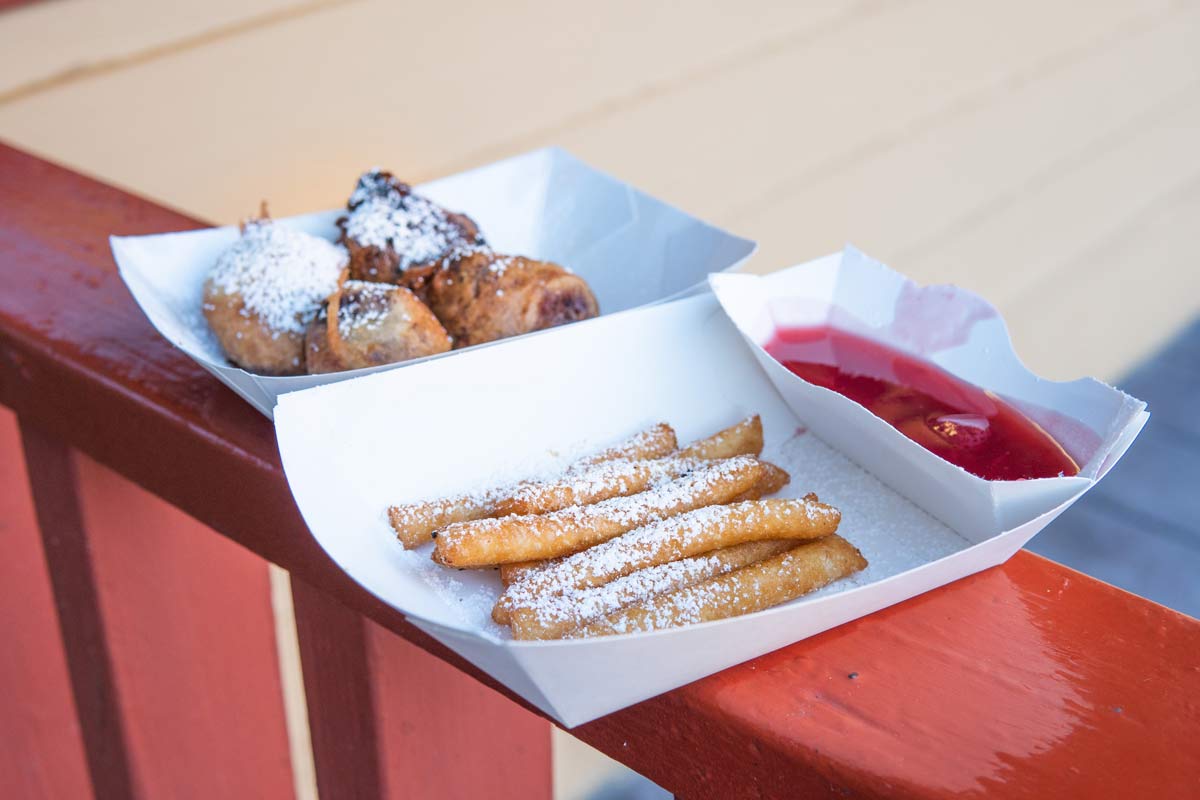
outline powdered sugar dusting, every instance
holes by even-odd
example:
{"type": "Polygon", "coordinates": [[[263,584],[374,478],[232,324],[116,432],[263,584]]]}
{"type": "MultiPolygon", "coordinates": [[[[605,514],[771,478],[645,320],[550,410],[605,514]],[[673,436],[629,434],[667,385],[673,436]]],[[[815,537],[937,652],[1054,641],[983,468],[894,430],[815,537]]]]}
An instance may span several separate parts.
{"type": "MultiPolygon", "coordinates": [[[[398,525],[417,525],[432,514],[446,514],[456,506],[483,510],[492,508],[500,501],[523,492],[535,484],[544,486],[548,483],[571,483],[572,478],[583,476],[582,481],[586,484],[609,469],[609,465],[617,461],[626,466],[635,463],[629,459],[613,457],[615,452],[631,452],[635,448],[641,450],[656,437],[656,430],[649,429],[620,441],[610,449],[597,452],[596,442],[582,440],[560,450],[541,455],[531,454],[522,459],[515,456],[508,462],[509,470],[504,476],[498,475],[482,480],[477,487],[468,489],[461,494],[409,503],[392,507],[391,513],[398,525]],[[521,477],[516,480],[511,479],[515,475],[521,477]]],[[[617,466],[618,472],[624,467],[617,466]]]]}
{"type": "Polygon", "coordinates": [[[574,625],[605,616],[624,607],[650,597],[674,590],[729,571],[735,567],[712,555],[702,555],[639,570],[599,587],[557,594],[544,594],[539,596],[536,602],[522,605],[530,609],[542,625],[574,625]]]}
{"type": "Polygon", "coordinates": [[[795,496],[814,491],[822,501],[840,509],[842,518],[837,532],[861,550],[869,565],[865,570],[794,602],[838,592],[877,581],[954,553],[969,546],[970,542],[862,469],[812,434],[798,433],[784,441],[767,447],[763,456],[792,474],[792,482],[778,496],[795,496]]]}
{"type": "MultiPolygon", "coordinates": [[[[706,611],[718,607],[750,608],[771,602],[771,593],[763,589],[761,572],[753,567],[746,570],[734,572],[712,579],[686,585],[679,591],[656,602],[650,602],[641,609],[642,613],[630,616],[621,614],[603,624],[617,634],[660,629],[698,623],[705,620],[706,611]]],[[[818,557],[825,580],[835,579],[840,572],[828,556],[823,553],[818,557]]],[[[777,559],[779,571],[786,572],[793,568],[795,554],[788,552],[777,559]]],[[[585,638],[594,634],[585,628],[575,633],[585,638]]]]}
{"type": "Polygon", "coordinates": [[[616,459],[589,466],[580,465],[568,471],[559,479],[546,482],[533,482],[515,488],[510,496],[517,504],[536,504],[550,492],[560,498],[572,498],[577,502],[617,495],[626,495],[640,486],[657,485],[704,466],[707,462],[691,458],[665,458],[650,460],[616,459]]]}
{"type": "MultiPolygon", "coordinates": [[[[815,491],[822,501],[841,510],[839,533],[862,551],[870,565],[864,570],[792,602],[800,603],[878,581],[969,547],[966,540],[886,486],[813,435],[800,430],[782,441],[768,436],[763,458],[792,473],[792,482],[776,496],[797,498],[815,491]]],[[[397,552],[422,575],[441,599],[460,616],[464,625],[492,638],[511,639],[510,630],[491,621],[491,609],[504,590],[494,570],[457,571],[439,566],[429,559],[429,546],[405,552],[388,529],[379,535],[389,537],[397,552]]],[[[632,580],[608,591],[623,598],[621,586],[634,587],[638,581],[676,578],[697,566],[669,567],[632,580]]],[[[557,474],[574,458],[561,455],[548,464],[543,457],[538,469],[523,466],[518,472],[545,477],[557,474]]],[[[582,441],[571,449],[576,455],[595,448],[582,441]]],[[[619,506],[629,498],[618,498],[603,503],[619,506]]],[[[652,593],[645,583],[637,591],[652,593]]],[[[695,556],[697,564],[711,556],[695,556]]],[[[670,481],[658,491],[676,484],[670,481]]]]}
{"type": "Polygon", "coordinates": [[[239,239],[218,258],[210,277],[213,286],[227,294],[240,294],[245,314],[255,313],[269,329],[276,333],[301,333],[325,300],[336,288],[338,276],[349,259],[344,248],[328,241],[265,219],[247,222],[239,239]]]}
{"type": "Polygon", "coordinates": [[[721,543],[713,539],[713,534],[723,526],[735,524],[747,529],[776,531],[795,522],[805,527],[818,520],[832,521],[837,518],[834,510],[806,500],[796,500],[788,502],[754,502],[709,506],[657,521],[583,551],[553,562],[545,568],[517,582],[505,592],[514,605],[535,606],[549,594],[558,594],[578,587],[601,584],[625,573],[646,567],[655,561],[680,558],[719,547],[721,543]]]}
{"type": "Polygon", "coordinates": [[[498,532],[518,519],[531,530],[536,529],[540,535],[553,539],[577,530],[598,530],[611,536],[672,514],[721,501],[710,494],[717,485],[739,480],[747,484],[732,493],[737,494],[749,487],[759,467],[756,458],[744,456],[718,461],[703,462],[704,466],[690,473],[637,494],[603,501],[590,505],[568,507],[548,514],[486,519],[450,525],[438,534],[450,543],[462,537],[493,531],[498,532]]]}
{"type": "Polygon", "coordinates": [[[394,295],[399,289],[389,284],[365,281],[347,280],[342,286],[342,294],[339,305],[338,328],[340,335],[347,338],[357,330],[377,330],[389,316],[399,314],[405,321],[408,315],[400,308],[393,308],[391,302],[394,295]]]}
{"type": "Polygon", "coordinates": [[[399,267],[402,271],[416,264],[428,263],[441,259],[463,240],[463,232],[440,207],[424,197],[412,192],[408,187],[376,168],[369,171],[361,177],[347,204],[349,211],[344,226],[345,235],[361,246],[371,246],[394,251],[399,259],[399,267]]]}

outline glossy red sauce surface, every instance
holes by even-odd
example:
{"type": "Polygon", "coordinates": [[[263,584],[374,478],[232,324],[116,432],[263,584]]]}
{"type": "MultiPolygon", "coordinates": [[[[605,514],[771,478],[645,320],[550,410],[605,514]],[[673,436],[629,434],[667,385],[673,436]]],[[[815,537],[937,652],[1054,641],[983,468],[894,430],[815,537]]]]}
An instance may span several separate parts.
{"type": "Polygon", "coordinates": [[[994,394],[963,381],[932,364],[869,339],[830,327],[780,328],[764,348],[793,373],[811,383],[834,391],[860,404],[929,451],[986,480],[1012,480],[1077,475],[1079,467],[1063,448],[1037,424],[994,394]]]}

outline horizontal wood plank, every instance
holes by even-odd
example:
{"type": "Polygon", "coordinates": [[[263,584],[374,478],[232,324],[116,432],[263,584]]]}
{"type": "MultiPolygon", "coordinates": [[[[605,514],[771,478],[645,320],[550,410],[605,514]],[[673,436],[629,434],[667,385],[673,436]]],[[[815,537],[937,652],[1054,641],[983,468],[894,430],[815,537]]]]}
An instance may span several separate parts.
{"type": "Polygon", "coordinates": [[[63,82],[130,64],[170,49],[185,47],[248,28],[270,24],[299,10],[323,4],[298,0],[213,0],[169,6],[149,0],[58,0],[31,3],[4,16],[0,25],[0,100],[44,90],[63,82]]]}
{"type": "Polygon", "coordinates": [[[744,60],[807,38],[813,31],[847,24],[878,12],[879,2],[841,4],[835,0],[794,4],[705,0],[686,6],[630,0],[582,5],[547,2],[496,3],[474,0],[457,3],[453,15],[437,4],[404,4],[374,0],[340,5],[188,49],[0,104],[0,137],[214,221],[234,222],[267,198],[280,216],[342,204],[358,173],[375,163],[386,165],[412,182],[439,176],[465,159],[474,165],[495,158],[496,146],[512,139],[504,155],[552,143],[552,136],[531,134],[622,107],[629,98],[656,97],[669,88],[689,85],[744,60]],[[88,118],[89,136],[78,136],[71,123],[82,115],[88,118]],[[368,46],[375,37],[403,44],[368,46]]]}

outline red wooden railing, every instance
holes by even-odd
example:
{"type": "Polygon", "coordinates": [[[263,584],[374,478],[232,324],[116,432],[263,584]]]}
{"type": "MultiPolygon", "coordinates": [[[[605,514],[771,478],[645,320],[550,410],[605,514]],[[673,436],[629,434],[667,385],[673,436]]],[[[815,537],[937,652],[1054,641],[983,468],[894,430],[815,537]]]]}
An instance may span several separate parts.
{"type": "MultiPolygon", "coordinates": [[[[18,797],[290,797],[292,789],[265,565],[253,553],[291,570],[317,779],[322,797],[548,797],[549,724],[486,677],[355,586],[314,544],[296,511],[281,472],[270,423],[155,334],[116,276],[106,236],[199,227],[202,223],[8,148],[0,147],[0,401],[16,414],[1,419],[5,559],[0,560],[0,639],[10,646],[0,665],[0,783],[18,797]]],[[[952,795],[1190,797],[1200,791],[1200,623],[1032,555],[1021,553],[1003,565],[575,729],[572,733],[684,797],[924,797],[952,795]]]]}

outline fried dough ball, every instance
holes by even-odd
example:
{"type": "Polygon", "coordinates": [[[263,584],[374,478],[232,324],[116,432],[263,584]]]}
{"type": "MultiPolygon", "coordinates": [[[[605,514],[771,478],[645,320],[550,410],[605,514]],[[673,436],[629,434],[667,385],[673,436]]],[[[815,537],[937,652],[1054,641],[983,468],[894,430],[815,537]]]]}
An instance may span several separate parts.
{"type": "Polygon", "coordinates": [[[395,283],[406,270],[427,266],[442,259],[458,248],[484,243],[478,227],[467,215],[450,212],[415,192],[388,172],[372,169],[361,176],[348,202],[348,214],[337,222],[342,231],[341,242],[350,253],[350,278],[395,283]]]}
{"type": "Polygon", "coordinates": [[[456,253],[429,275],[419,274],[409,277],[419,281],[430,307],[453,338],[456,349],[594,317],[600,312],[587,282],[558,265],[517,256],[499,255],[484,247],[475,247],[456,253]]]}
{"type": "Polygon", "coordinates": [[[348,257],[344,249],[336,244],[273,222],[264,212],[262,216],[243,223],[240,238],[219,256],[203,288],[202,312],[228,358],[237,366],[254,373],[273,376],[304,374],[304,331],[330,293],[334,290],[348,257]]]}
{"type": "Polygon", "coordinates": [[[445,352],[451,349],[451,341],[445,330],[430,310],[407,289],[382,283],[348,280],[330,298],[329,302],[308,326],[305,344],[306,363],[309,374],[334,372],[393,363],[445,352]],[[336,309],[336,324],[331,331],[330,318],[331,309],[336,309]]]}

